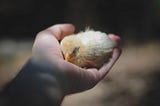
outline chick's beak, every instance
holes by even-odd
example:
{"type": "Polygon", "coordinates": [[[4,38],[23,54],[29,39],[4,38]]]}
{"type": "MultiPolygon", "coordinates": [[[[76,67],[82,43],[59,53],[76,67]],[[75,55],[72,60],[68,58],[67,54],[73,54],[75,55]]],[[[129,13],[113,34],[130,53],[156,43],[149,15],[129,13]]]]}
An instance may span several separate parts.
{"type": "Polygon", "coordinates": [[[65,60],[68,61],[70,60],[70,55],[71,54],[67,53],[65,55],[65,60]]]}

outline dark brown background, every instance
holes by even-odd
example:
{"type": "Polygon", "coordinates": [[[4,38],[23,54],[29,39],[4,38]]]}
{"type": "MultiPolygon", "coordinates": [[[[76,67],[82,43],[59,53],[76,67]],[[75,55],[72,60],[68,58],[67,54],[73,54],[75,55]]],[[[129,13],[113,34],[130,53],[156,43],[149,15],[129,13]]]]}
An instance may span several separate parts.
{"type": "Polygon", "coordinates": [[[31,54],[31,50],[36,33],[52,25],[60,23],[73,23],[76,27],[76,33],[84,29],[89,26],[93,29],[103,31],[107,33],[113,33],[117,34],[121,36],[123,40],[122,48],[123,50],[122,55],[109,73],[97,86],[90,90],[82,93],[67,96],[61,106],[160,106],[160,57],[160,0],[0,0],[0,85],[2,85],[7,80],[8,80],[6,76],[12,77],[11,71],[18,71],[25,63],[31,54]]]}
{"type": "Polygon", "coordinates": [[[127,39],[131,39],[137,42],[142,42],[151,39],[160,39],[159,35],[160,33],[159,26],[160,28],[160,9],[159,4],[160,6],[159,0],[44,0],[0,0],[0,34],[1,38],[14,38],[12,39],[34,38],[36,33],[54,24],[61,23],[72,23],[77,27],[77,32],[80,30],[84,30],[85,27],[89,26],[94,29],[104,31],[107,33],[115,33],[127,39]]]}

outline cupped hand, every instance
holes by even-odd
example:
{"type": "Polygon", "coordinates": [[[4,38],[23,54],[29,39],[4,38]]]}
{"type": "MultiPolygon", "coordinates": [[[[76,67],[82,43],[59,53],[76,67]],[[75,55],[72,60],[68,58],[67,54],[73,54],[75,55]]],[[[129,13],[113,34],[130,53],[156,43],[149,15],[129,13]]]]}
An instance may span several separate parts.
{"type": "MultiPolygon", "coordinates": [[[[65,95],[78,92],[84,91],[89,89],[95,86],[99,81],[103,79],[117,60],[119,57],[121,53],[121,51],[118,47],[113,50],[113,53],[111,58],[109,62],[105,63],[100,69],[92,68],[85,69],[77,66],[71,63],[64,60],[63,55],[61,51],[59,41],[64,38],[64,37],[73,33],[74,33],[75,29],[75,27],[71,24],[59,24],[52,26],[38,33],[33,46],[32,53],[32,58],[35,62],[43,64],[46,67],[50,67],[51,70],[52,68],[52,71],[56,71],[58,72],[60,76],[56,77],[65,95]],[[65,80],[64,78],[65,76],[65,80]]],[[[117,42],[118,45],[120,42],[120,38],[117,36],[113,34],[109,34],[109,37],[113,40],[117,42]]],[[[47,68],[46,68],[46,72],[47,72],[47,68]]]]}

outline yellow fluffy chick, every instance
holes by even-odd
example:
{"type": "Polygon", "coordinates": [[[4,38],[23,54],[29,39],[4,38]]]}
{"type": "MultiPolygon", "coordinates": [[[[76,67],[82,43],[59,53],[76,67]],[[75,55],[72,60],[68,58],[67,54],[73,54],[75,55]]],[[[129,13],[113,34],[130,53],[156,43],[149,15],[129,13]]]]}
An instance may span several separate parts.
{"type": "Polygon", "coordinates": [[[77,65],[83,68],[92,68],[90,67],[100,68],[104,63],[108,61],[112,53],[113,49],[117,45],[115,41],[112,40],[107,36],[108,35],[99,31],[90,30],[86,30],[86,31],[78,33],[79,34],[75,34],[68,36],[67,36],[61,41],[60,46],[61,44],[61,49],[64,56],[65,60],[77,65]]]}

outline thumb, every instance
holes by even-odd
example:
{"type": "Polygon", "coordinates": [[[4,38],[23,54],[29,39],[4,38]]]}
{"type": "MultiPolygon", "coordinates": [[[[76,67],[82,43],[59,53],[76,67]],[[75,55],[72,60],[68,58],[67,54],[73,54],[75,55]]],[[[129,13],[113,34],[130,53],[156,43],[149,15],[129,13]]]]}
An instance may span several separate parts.
{"type": "Polygon", "coordinates": [[[50,27],[43,31],[47,31],[47,32],[52,34],[52,35],[56,37],[57,40],[61,40],[62,39],[66,36],[71,34],[74,33],[75,29],[74,25],[70,24],[57,24],[55,25],[50,27]]]}

